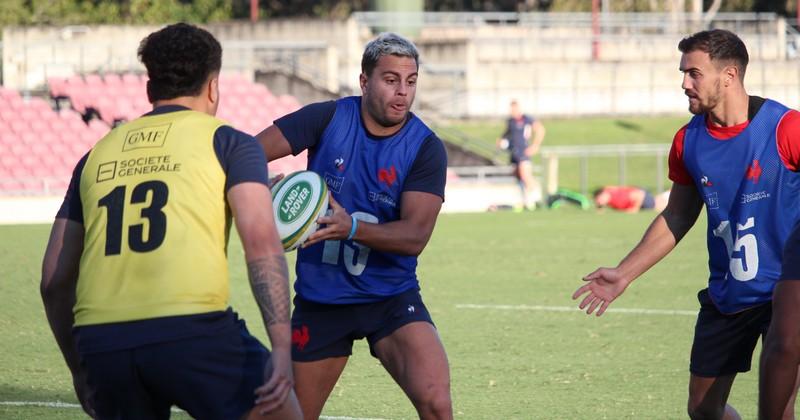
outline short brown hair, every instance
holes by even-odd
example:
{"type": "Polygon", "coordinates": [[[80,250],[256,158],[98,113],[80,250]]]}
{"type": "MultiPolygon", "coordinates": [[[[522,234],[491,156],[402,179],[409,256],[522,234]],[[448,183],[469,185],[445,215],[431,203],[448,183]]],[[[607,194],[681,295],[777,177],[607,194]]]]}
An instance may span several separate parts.
{"type": "Polygon", "coordinates": [[[734,64],[738,69],[742,81],[749,61],[749,56],[745,45],[741,39],[735,34],[729,31],[721,29],[714,29],[698,32],[681,40],[678,45],[678,49],[684,54],[699,50],[707,53],[712,61],[719,62],[729,62],[734,64]]]}

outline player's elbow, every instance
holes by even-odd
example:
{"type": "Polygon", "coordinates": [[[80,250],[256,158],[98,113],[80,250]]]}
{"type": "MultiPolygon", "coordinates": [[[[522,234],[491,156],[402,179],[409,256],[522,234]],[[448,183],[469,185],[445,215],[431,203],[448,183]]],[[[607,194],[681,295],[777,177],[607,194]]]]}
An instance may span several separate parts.
{"type": "Polygon", "coordinates": [[[57,257],[49,252],[45,256],[42,266],[41,280],[40,285],[40,293],[42,300],[46,303],[55,301],[61,298],[65,292],[63,285],[65,281],[59,281],[58,276],[65,274],[59,272],[57,257]]]}
{"type": "Polygon", "coordinates": [[[262,235],[250,235],[242,238],[242,245],[244,252],[246,261],[249,261],[266,257],[278,255],[283,256],[284,252],[279,238],[275,235],[264,234],[262,235]]]}
{"type": "Polygon", "coordinates": [[[53,274],[50,277],[44,273],[40,285],[40,295],[43,302],[46,306],[54,304],[65,298],[69,294],[69,290],[64,287],[65,281],[58,281],[53,274]]]}
{"type": "Polygon", "coordinates": [[[423,251],[427,245],[430,235],[419,235],[415,236],[407,243],[406,248],[404,253],[411,256],[419,256],[423,251]]]}

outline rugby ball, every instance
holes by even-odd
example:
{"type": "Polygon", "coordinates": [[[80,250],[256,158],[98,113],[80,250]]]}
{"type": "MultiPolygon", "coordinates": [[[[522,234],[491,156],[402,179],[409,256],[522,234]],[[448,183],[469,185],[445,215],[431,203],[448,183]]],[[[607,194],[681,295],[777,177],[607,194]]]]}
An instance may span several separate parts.
{"type": "Polygon", "coordinates": [[[272,188],[273,202],[273,215],[285,252],[292,251],[304,243],[310,235],[318,229],[317,218],[327,212],[328,206],[328,189],[326,183],[317,173],[310,171],[298,171],[287,176],[272,188]]]}

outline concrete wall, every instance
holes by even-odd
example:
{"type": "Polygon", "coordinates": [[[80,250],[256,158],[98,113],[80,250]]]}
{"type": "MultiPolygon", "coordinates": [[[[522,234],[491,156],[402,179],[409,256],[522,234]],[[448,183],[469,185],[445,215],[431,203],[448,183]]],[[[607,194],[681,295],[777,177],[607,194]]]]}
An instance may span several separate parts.
{"type": "MultiPolygon", "coordinates": [[[[537,27],[523,25],[441,26],[424,27],[414,39],[421,51],[421,73],[417,103],[420,108],[447,117],[495,117],[506,114],[508,102],[515,97],[536,115],[643,114],[684,112],[686,105],[680,87],[680,74],[677,70],[680,55],[676,47],[681,35],[636,34],[612,33],[601,38],[599,60],[591,61],[592,39],[586,27],[572,27],[566,25],[537,27]]],[[[271,88],[278,92],[291,92],[305,103],[321,98],[313,90],[343,94],[357,93],[361,54],[365,43],[373,36],[370,29],[352,18],[345,21],[304,20],[271,20],[257,23],[235,22],[207,26],[223,42],[225,70],[244,72],[254,78],[256,74],[289,75],[293,77],[272,77],[271,88]],[[306,86],[299,90],[298,79],[306,80],[306,86]]],[[[135,56],[140,39],[158,27],[152,26],[81,26],[64,28],[44,27],[4,28],[3,81],[6,86],[23,90],[42,89],[48,76],[65,76],[89,72],[143,71],[135,56]]],[[[797,61],[785,59],[787,53],[784,22],[778,20],[752,31],[743,30],[742,37],[749,47],[751,62],[746,83],[752,92],[773,97],[795,107],[800,101],[800,84],[797,61]]]]}
{"type": "MultiPolygon", "coordinates": [[[[254,24],[239,22],[205,26],[223,45],[223,70],[241,71],[253,76],[255,69],[293,68],[323,88],[338,91],[340,85],[356,83],[364,39],[369,38],[369,33],[359,29],[353,21],[291,20],[271,20],[254,24]]],[[[50,27],[46,26],[24,27],[6,27],[3,31],[3,82],[5,86],[22,90],[42,89],[49,76],[64,77],[82,73],[144,71],[136,56],[138,45],[143,38],[160,26],[118,26],[94,25],[90,26],[50,27]]]]}

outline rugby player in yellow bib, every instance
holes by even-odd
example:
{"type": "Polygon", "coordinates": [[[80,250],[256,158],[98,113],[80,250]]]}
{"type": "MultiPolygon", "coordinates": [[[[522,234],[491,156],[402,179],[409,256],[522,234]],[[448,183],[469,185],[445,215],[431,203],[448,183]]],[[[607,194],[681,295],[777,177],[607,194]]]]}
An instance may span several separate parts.
{"type": "Polygon", "coordinates": [[[49,322],[72,375],[76,392],[85,411],[95,418],[169,418],[171,406],[178,406],[195,418],[224,419],[253,418],[300,418],[300,409],[294,394],[290,355],[288,271],[272,216],[265,157],[255,139],[214,118],[219,101],[218,77],[221,64],[221,46],[208,31],[186,24],[175,24],[149,35],[140,45],[139,56],[149,72],[148,93],[154,111],[112,130],[79,161],[63,204],[55,220],[43,265],[42,293],[49,322]],[[248,333],[244,323],[228,305],[227,241],[232,217],[242,240],[250,283],[272,345],[271,353],[248,333]]]}

